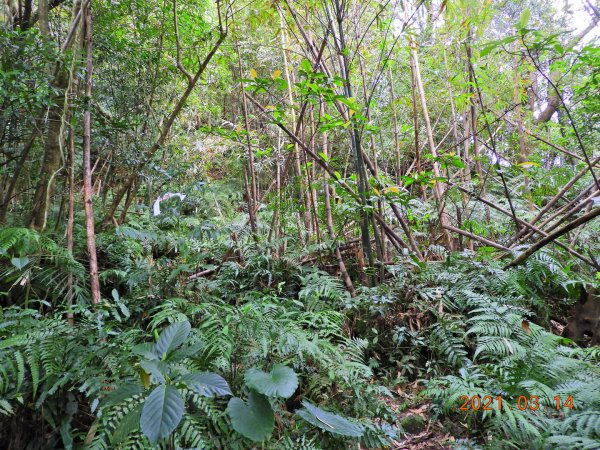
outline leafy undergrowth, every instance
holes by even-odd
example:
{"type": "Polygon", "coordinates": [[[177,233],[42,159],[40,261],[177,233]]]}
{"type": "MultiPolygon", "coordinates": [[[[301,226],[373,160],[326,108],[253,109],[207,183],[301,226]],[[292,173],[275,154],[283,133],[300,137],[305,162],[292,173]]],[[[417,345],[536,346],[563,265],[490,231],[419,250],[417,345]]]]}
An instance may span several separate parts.
{"type": "Polygon", "coordinates": [[[284,449],[391,448],[589,449],[600,448],[600,352],[597,347],[581,348],[547,331],[550,315],[542,296],[571,289],[564,267],[542,252],[521,268],[504,271],[495,261],[476,262],[467,255],[455,255],[442,262],[416,264],[408,259],[388,268],[393,277],[376,288],[362,288],[352,298],[334,276],[300,264],[303,253],[275,257],[275,249],[252,241],[242,225],[216,232],[216,227],[201,226],[160,229],[149,223],[120,228],[98,236],[103,268],[101,276],[113,299],[91,309],[81,287],[86,281],[80,264],[51,240],[26,229],[5,229],[0,233],[3,279],[11,298],[24,301],[2,309],[0,321],[0,437],[6,447],[20,448],[25,441],[32,448],[263,448],[284,449]],[[501,409],[494,402],[489,411],[460,410],[461,397],[502,399],[501,409]],[[520,397],[526,398],[534,410],[516,408],[520,397]]]}

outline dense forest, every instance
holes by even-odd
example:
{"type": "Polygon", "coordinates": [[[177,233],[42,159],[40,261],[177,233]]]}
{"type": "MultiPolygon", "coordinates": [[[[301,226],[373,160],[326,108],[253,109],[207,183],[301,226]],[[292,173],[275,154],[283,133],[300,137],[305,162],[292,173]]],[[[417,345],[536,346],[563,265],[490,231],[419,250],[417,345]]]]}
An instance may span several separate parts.
{"type": "Polygon", "coordinates": [[[5,449],[464,449],[600,449],[600,32],[600,1],[586,0],[2,0],[0,16],[0,448],[5,449]]]}

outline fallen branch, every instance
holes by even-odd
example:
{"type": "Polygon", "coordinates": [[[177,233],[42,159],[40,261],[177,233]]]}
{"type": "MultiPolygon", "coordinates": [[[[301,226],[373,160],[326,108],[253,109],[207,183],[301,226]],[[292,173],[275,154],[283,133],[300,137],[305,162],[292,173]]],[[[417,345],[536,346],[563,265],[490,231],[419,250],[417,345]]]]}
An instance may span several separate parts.
{"type": "Polygon", "coordinates": [[[486,245],[502,250],[506,251],[510,251],[510,249],[495,242],[474,234],[467,231],[456,228],[450,225],[442,225],[445,229],[467,237],[471,239],[476,240],[486,245]]]}
{"type": "Polygon", "coordinates": [[[600,215],[600,208],[593,208],[590,212],[584,215],[563,227],[543,238],[504,267],[505,270],[509,268],[514,267],[522,263],[534,253],[568,232],[590,221],[600,215]]]}
{"type": "Polygon", "coordinates": [[[219,268],[220,270],[220,266],[213,268],[204,270],[188,276],[187,280],[188,282],[215,273],[219,268]]]}
{"type": "MultiPolygon", "coordinates": [[[[460,185],[452,183],[452,186],[456,187],[470,196],[480,201],[494,209],[510,217],[511,217],[510,212],[495,204],[469,191],[460,185]]],[[[565,244],[558,241],[555,241],[554,243],[582,261],[594,267],[598,267],[593,259],[589,259],[565,244]]],[[[519,218],[519,222],[532,231],[528,236],[531,236],[535,233],[539,233],[544,237],[549,236],[547,232],[524,220],[519,218]]]]}

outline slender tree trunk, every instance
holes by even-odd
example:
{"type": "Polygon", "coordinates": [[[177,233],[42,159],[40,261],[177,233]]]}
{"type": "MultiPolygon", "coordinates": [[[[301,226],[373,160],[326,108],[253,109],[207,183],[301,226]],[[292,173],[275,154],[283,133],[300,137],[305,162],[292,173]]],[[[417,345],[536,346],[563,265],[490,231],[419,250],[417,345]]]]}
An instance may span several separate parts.
{"type": "MultiPolygon", "coordinates": [[[[68,146],[69,154],[68,179],[68,199],[67,220],[66,231],[67,251],[72,257],[74,244],[74,216],[75,194],[75,146],[74,137],[75,131],[73,126],[71,123],[69,126],[68,146]]],[[[74,292],[73,291],[73,276],[70,272],[67,279],[67,306],[70,309],[73,303],[74,292]]],[[[74,314],[70,311],[67,314],[67,320],[72,326],[74,322],[74,314]]]]}
{"type": "MultiPolygon", "coordinates": [[[[357,123],[348,115],[352,121],[351,140],[351,144],[353,150],[358,181],[358,191],[360,199],[361,209],[361,220],[360,222],[363,250],[367,257],[369,266],[374,267],[374,260],[370,242],[369,223],[370,221],[369,214],[365,208],[368,204],[366,195],[368,183],[363,153],[361,145],[361,138],[357,123]]],[[[342,77],[344,80],[345,95],[348,99],[353,97],[350,75],[350,67],[344,32],[344,18],[345,14],[340,0],[333,0],[335,11],[335,17],[337,21],[337,38],[339,45],[340,60],[342,69],[342,77]]]]}
{"type": "Polygon", "coordinates": [[[399,132],[398,119],[395,101],[394,79],[393,78],[391,67],[388,67],[388,75],[390,87],[390,99],[393,116],[394,130],[393,132],[394,136],[394,146],[396,161],[396,179],[399,185],[399,183],[401,172],[401,158],[399,142],[399,132]]]}
{"type": "Polygon", "coordinates": [[[277,194],[276,196],[277,200],[275,213],[277,217],[277,220],[275,226],[275,236],[278,244],[282,234],[282,220],[281,216],[282,200],[282,172],[281,168],[282,159],[281,150],[282,144],[281,135],[281,131],[282,130],[278,129],[278,142],[276,154],[277,161],[276,162],[276,190],[277,194]]]}
{"type": "MultiPolygon", "coordinates": [[[[295,103],[293,95],[292,86],[295,82],[293,71],[290,71],[288,58],[287,41],[287,34],[285,28],[285,24],[283,12],[279,9],[280,29],[280,35],[284,67],[284,75],[287,83],[288,101],[291,112],[291,128],[297,133],[299,124],[297,124],[295,103]]],[[[304,191],[304,181],[302,175],[300,160],[300,153],[298,144],[294,141],[294,153],[293,158],[295,174],[299,183],[298,193],[298,197],[302,205],[306,208],[307,206],[304,191]]],[[[298,217],[298,231],[300,244],[304,246],[304,237],[302,231],[300,219],[298,217]]]]}
{"type": "MultiPolygon", "coordinates": [[[[458,134],[457,115],[454,100],[454,95],[450,79],[450,74],[446,52],[444,49],[443,53],[446,76],[446,80],[448,88],[451,111],[452,119],[451,117],[452,131],[455,145],[459,148],[460,143],[458,134]]],[[[460,170],[461,178],[465,180],[465,174],[469,171],[468,154],[468,143],[464,148],[465,152],[461,159],[466,167],[460,170]]],[[[468,214],[468,196],[463,192],[462,199],[462,207],[465,214],[468,214]]],[[[469,250],[473,251],[473,243],[471,239],[467,243],[469,250]]],[[[461,152],[458,149],[459,158],[461,152]]],[[[457,208],[457,214],[459,211],[457,208]]],[[[463,225],[460,222],[459,225],[463,225]]]]}
{"type": "MultiPolygon", "coordinates": [[[[138,190],[141,183],[140,177],[137,177],[128,191],[126,197],[124,206],[117,222],[121,224],[125,223],[128,211],[130,207],[137,195],[138,190]]],[[[92,196],[93,194],[93,188],[92,190],[92,196]]]]}
{"type": "Polygon", "coordinates": [[[255,202],[258,197],[256,178],[254,168],[254,156],[250,134],[251,132],[248,113],[248,107],[247,100],[244,94],[244,85],[242,81],[243,76],[243,72],[241,56],[238,39],[236,34],[235,39],[235,46],[238,59],[238,67],[240,82],[240,94],[242,98],[242,109],[246,134],[247,160],[247,171],[249,175],[249,180],[247,184],[246,194],[248,207],[249,219],[254,238],[257,239],[257,221],[255,213],[255,202]]]}
{"type": "MultiPolygon", "coordinates": [[[[415,153],[414,156],[415,166],[417,174],[420,174],[422,170],[421,165],[421,155],[419,133],[418,110],[418,100],[416,76],[415,62],[411,55],[409,59],[411,72],[411,81],[412,111],[414,139],[414,149],[415,153]]],[[[421,183],[420,187],[422,200],[427,200],[427,193],[425,188],[421,183]]]]}
{"type": "MultiPolygon", "coordinates": [[[[328,233],[330,238],[333,242],[335,255],[338,262],[339,270],[346,287],[353,297],[355,295],[355,290],[351,279],[348,273],[342,256],[339,248],[339,244],[337,241],[334,229],[330,195],[329,176],[328,172],[324,172],[324,204],[326,216],[328,233]]],[[[327,133],[323,133],[322,138],[323,152],[327,157],[329,156],[328,149],[329,146],[327,133]]],[[[324,114],[324,105],[321,103],[321,114],[324,114]]]]}
{"type": "MultiPolygon", "coordinates": [[[[385,244],[381,233],[373,216],[371,216],[377,254],[379,261],[379,265],[380,279],[383,280],[385,274],[384,271],[384,246],[385,244]]],[[[375,179],[379,180],[378,167],[378,160],[374,134],[371,132],[369,135],[369,148],[372,159],[373,157],[374,175],[375,179]]],[[[363,89],[363,97],[365,102],[368,102],[367,81],[362,57],[360,60],[360,67],[363,89]]],[[[380,215],[383,215],[383,206],[380,198],[377,202],[377,208],[380,215]]],[[[371,124],[372,120],[370,110],[367,104],[367,111],[366,115],[368,124],[371,124]]]]}
{"type": "MultiPolygon", "coordinates": [[[[420,99],[426,131],[428,141],[431,153],[434,158],[438,157],[436,146],[433,136],[433,132],[431,126],[420,70],[418,56],[415,43],[411,41],[411,55],[414,62],[416,83],[420,99]]],[[[440,220],[446,240],[450,250],[455,249],[452,239],[447,227],[451,225],[448,213],[444,211],[444,203],[445,183],[439,182],[435,183],[433,191],[435,199],[438,205],[438,209],[440,220]]],[[[439,163],[433,160],[433,172],[435,177],[441,177],[441,173],[439,163]]]]}
{"type": "MultiPolygon", "coordinates": [[[[522,115],[521,88],[520,89],[521,79],[519,75],[519,64],[516,56],[513,56],[513,63],[514,66],[513,71],[514,78],[513,79],[514,88],[515,118],[517,124],[517,128],[519,149],[519,157],[518,159],[519,163],[524,163],[528,161],[528,152],[525,144],[523,120],[522,115]]],[[[534,208],[533,202],[531,196],[529,182],[529,178],[526,174],[524,177],[524,192],[525,196],[528,200],[530,209],[534,208]]]]}
{"type": "Polygon", "coordinates": [[[101,298],[96,250],[92,196],[91,163],[91,116],[90,107],[92,91],[92,74],[93,66],[92,35],[92,13],[91,9],[92,3],[90,2],[85,11],[85,39],[86,61],[85,90],[86,101],[83,116],[83,197],[85,213],[85,219],[89,264],[92,304],[100,304],[101,298]]]}
{"type": "MultiPolygon", "coordinates": [[[[310,196],[311,211],[313,223],[313,231],[316,235],[317,243],[321,244],[321,233],[319,225],[318,208],[318,199],[315,186],[316,170],[316,166],[313,162],[310,167],[307,166],[308,187],[310,196]]],[[[311,126],[310,135],[310,147],[313,152],[319,153],[315,151],[315,138],[317,126],[314,117],[314,112],[311,108],[310,119],[311,126]]]]}
{"type": "MultiPolygon", "coordinates": [[[[476,104],[475,102],[476,94],[474,86],[475,81],[471,67],[472,54],[471,43],[471,29],[469,29],[466,45],[468,80],[469,89],[468,90],[471,101],[470,110],[470,122],[471,136],[473,143],[473,153],[475,161],[475,166],[482,197],[486,197],[486,188],[485,179],[481,162],[481,154],[479,146],[478,130],[476,104]]],[[[484,208],[486,220],[489,224],[491,220],[491,213],[487,205],[484,208]]]]}

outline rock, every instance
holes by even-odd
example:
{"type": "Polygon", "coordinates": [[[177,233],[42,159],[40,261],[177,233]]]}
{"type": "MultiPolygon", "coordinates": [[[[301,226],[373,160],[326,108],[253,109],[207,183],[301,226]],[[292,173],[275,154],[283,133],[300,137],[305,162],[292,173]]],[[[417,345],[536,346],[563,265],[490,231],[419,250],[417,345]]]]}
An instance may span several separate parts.
{"type": "Polygon", "coordinates": [[[416,434],[422,432],[426,427],[426,421],[421,415],[412,414],[405,417],[401,420],[401,425],[404,431],[411,434],[416,434]]]}

